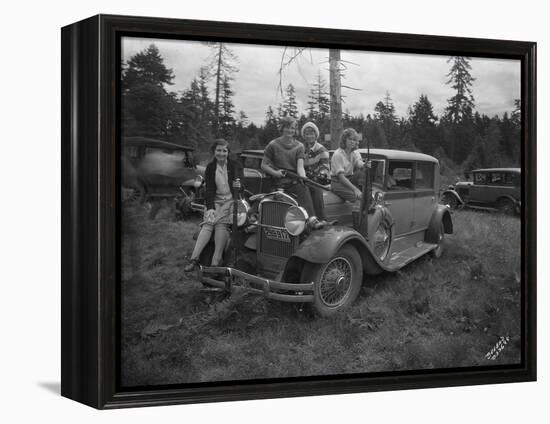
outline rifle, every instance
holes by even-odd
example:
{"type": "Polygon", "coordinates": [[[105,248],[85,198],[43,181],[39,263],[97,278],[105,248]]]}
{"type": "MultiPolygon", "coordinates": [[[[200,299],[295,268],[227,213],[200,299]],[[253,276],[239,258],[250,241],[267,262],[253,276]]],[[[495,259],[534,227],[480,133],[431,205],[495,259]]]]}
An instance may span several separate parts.
{"type": "Polygon", "coordinates": [[[360,203],[360,217],[359,232],[364,235],[368,242],[368,213],[370,208],[371,202],[371,194],[372,190],[371,185],[370,171],[371,171],[369,164],[370,164],[370,142],[367,137],[367,160],[365,164],[365,180],[363,185],[361,202],[360,203]]]}

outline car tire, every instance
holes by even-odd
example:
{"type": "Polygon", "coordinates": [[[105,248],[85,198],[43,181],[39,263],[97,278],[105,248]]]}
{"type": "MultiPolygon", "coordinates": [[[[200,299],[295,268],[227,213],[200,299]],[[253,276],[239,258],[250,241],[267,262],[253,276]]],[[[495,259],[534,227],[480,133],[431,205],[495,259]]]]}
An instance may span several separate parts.
{"type": "Polygon", "coordinates": [[[124,204],[129,206],[144,205],[147,193],[145,186],[141,183],[136,183],[125,187],[127,189],[132,191],[131,196],[124,200],[124,204]]]}
{"type": "Polygon", "coordinates": [[[387,263],[390,257],[392,241],[393,241],[392,232],[392,224],[389,219],[386,217],[381,219],[373,235],[372,240],[373,244],[372,245],[373,252],[377,257],[381,263],[387,263]]]}
{"type": "Polygon", "coordinates": [[[344,245],[327,263],[323,264],[307,263],[302,272],[302,281],[314,281],[314,299],[313,306],[314,312],[323,317],[329,317],[350,306],[358,296],[362,282],[363,272],[361,258],[357,250],[352,245],[344,245]]]}
{"type": "Polygon", "coordinates": [[[457,198],[454,195],[447,193],[442,196],[441,200],[441,204],[445,205],[449,205],[450,209],[457,209],[458,207],[458,202],[457,198]]]}
{"type": "Polygon", "coordinates": [[[442,255],[444,251],[444,244],[445,232],[443,223],[441,222],[440,224],[437,242],[437,247],[430,252],[431,256],[435,258],[440,258],[442,255]]]}
{"type": "Polygon", "coordinates": [[[506,215],[514,215],[516,209],[515,205],[510,199],[506,198],[502,198],[497,201],[497,207],[498,211],[506,215]]]}

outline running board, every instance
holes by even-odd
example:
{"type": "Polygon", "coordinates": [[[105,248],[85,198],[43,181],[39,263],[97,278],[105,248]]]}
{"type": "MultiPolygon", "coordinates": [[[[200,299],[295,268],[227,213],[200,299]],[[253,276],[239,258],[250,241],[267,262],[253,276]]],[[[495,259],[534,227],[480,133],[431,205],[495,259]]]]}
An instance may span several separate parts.
{"type": "Polygon", "coordinates": [[[437,244],[428,243],[424,242],[417,242],[415,245],[403,251],[394,253],[390,257],[388,264],[388,268],[394,269],[398,269],[415,260],[421,256],[436,248],[437,244]]]}

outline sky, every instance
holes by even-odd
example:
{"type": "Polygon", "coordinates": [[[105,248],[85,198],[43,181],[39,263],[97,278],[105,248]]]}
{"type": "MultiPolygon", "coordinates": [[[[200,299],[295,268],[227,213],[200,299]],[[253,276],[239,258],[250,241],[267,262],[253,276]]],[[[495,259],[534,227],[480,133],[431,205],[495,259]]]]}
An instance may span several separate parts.
{"type": "MultiPolygon", "coordinates": [[[[455,94],[451,86],[446,84],[450,67],[447,56],[341,50],[341,58],[346,68],[342,84],[354,89],[341,89],[344,97],[343,111],[348,111],[352,116],[374,114],[374,107],[389,92],[398,116],[406,118],[408,109],[416,102],[421,94],[427,95],[433,106],[435,115],[441,116],[449,98],[455,94]]],[[[240,70],[233,75],[234,104],[236,112],[244,111],[251,122],[262,126],[269,105],[275,110],[284,100],[279,90],[280,77],[278,73],[285,48],[280,46],[252,45],[226,43],[236,57],[234,65],[240,70]]],[[[491,116],[513,111],[515,99],[520,98],[520,60],[471,58],[471,74],[475,79],[472,88],[477,112],[491,116]]],[[[153,43],[157,46],[166,66],[172,69],[175,77],[171,86],[167,86],[167,90],[179,93],[189,88],[192,79],[198,76],[200,68],[208,64],[213,49],[200,41],[168,40],[124,37],[122,43],[122,58],[124,62],[153,43]]],[[[282,87],[292,83],[295,88],[299,112],[306,114],[309,93],[319,73],[328,86],[329,77],[328,64],[328,49],[306,49],[282,74],[282,87]]],[[[294,54],[294,48],[287,48],[286,53],[287,57],[294,54]]]]}

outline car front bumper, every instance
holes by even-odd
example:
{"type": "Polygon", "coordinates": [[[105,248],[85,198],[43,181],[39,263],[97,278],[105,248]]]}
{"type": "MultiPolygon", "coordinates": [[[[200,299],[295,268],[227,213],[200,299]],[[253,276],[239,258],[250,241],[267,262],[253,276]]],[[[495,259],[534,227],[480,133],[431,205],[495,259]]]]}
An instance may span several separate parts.
{"type": "Polygon", "coordinates": [[[265,278],[247,273],[231,267],[205,267],[201,266],[198,272],[199,280],[204,283],[219,288],[224,289],[230,292],[233,287],[239,287],[249,291],[263,294],[267,298],[287,302],[302,303],[313,302],[314,298],[313,294],[314,286],[314,282],[306,283],[288,283],[265,278]]]}

